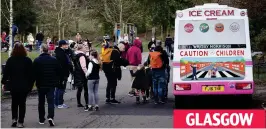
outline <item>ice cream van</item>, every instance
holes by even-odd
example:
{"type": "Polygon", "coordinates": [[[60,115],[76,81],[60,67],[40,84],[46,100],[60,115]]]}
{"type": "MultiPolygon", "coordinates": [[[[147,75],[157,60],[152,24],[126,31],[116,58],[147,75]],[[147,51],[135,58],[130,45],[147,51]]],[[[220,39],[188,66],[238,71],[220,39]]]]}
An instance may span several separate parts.
{"type": "Polygon", "coordinates": [[[176,99],[181,96],[200,95],[242,95],[251,98],[254,91],[253,75],[249,29],[249,23],[246,9],[240,9],[214,3],[215,4],[206,4],[183,10],[178,10],[176,13],[175,26],[175,30],[173,68],[173,94],[175,95],[176,99]]]}

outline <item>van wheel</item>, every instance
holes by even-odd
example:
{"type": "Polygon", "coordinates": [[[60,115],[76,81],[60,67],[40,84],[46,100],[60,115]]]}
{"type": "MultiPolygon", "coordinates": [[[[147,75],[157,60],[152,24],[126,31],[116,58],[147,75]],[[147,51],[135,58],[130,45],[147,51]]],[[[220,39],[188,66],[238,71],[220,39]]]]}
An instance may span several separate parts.
{"type": "Polygon", "coordinates": [[[185,108],[185,100],[186,96],[178,95],[176,95],[175,98],[175,109],[181,109],[185,108]]]}
{"type": "Polygon", "coordinates": [[[242,104],[238,104],[245,108],[252,108],[253,104],[253,100],[252,95],[240,95],[238,99],[238,101],[242,104]]]}

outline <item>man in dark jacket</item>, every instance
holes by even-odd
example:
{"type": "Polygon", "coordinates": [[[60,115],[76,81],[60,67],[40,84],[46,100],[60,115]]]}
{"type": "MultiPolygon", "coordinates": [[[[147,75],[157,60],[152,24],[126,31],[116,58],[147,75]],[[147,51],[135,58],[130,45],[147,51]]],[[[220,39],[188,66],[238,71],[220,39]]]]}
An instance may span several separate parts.
{"type": "Polygon", "coordinates": [[[38,50],[41,45],[44,39],[44,36],[41,30],[39,33],[38,32],[36,36],[37,46],[38,44],[37,49],[38,47],[38,50]]]}
{"type": "Polygon", "coordinates": [[[56,58],[51,56],[48,52],[48,45],[44,44],[41,46],[41,50],[42,54],[34,60],[33,64],[34,76],[36,83],[36,84],[38,91],[39,102],[38,106],[39,114],[39,124],[44,124],[45,118],[45,97],[47,98],[48,108],[48,119],[50,126],[54,126],[54,121],[53,123],[54,115],[54,93],[55,89],[59,84],[60,79],[62,70],[60,65],[56,58]]]}
{"type": "Polygon", "coordinates": [[[169,56],[172,52],[172,45],[174,41],[173,40],[170,36],[169,34],[167,38],[166,36],[165,45],[166,49],[167,47],[167,52],[169,56]]]}
{"type": "Polygon", "coordinates": [[[58,46],[55,50],[55,56],[56,58],[59,62],[62,68],[62,75],[59,86],[58,87],[56,90],[55,103],[56,106],[58,106],[58,108],[68,108],[68,106],[62,103],[64,102],[63,96],[65,92],[67,81],[68,78],[70,73],[71,69],[73,69],[73,66],[70,58],[66,51],[67,48],[68,50],[68,44],[65,40],[61,40],[60,42],[59,40],[59,48],[58,46]]]}
{"type": "Polygon", "coordinates": [[[112,60],[112,62],[108,63],[103,63],[102,68],[103,66],[103,70],[107,79],[106,97],[106,103],[109,104],[117,104],[122,103],[115,99],[115,96],[117,83],[118,78],[119,80],[122,78],[118,77],[121,75],[121,67],[120,69],[121,63],[121,58],[120,51],[116,50],[118,49],[113,47],[113,43],[110,42],[109,44],[109,48],[113,49],[111,55],[110,60],[112,60]]]}

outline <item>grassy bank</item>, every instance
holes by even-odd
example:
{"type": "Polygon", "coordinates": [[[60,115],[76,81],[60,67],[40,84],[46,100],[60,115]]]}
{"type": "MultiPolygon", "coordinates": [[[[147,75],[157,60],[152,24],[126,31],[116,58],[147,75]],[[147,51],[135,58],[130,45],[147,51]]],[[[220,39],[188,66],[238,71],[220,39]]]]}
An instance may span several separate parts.
{"type": "MultiPolygon", "coordinates": [[[[1,64],[3,64],[7,61],[8,57],[8,52],[1,52],[1,64]]],[[[37,57],[39,56],[39,52],[34,51],[32,52],[28,52],[28,57],[32,59],[33,60],[37,57]]]]}

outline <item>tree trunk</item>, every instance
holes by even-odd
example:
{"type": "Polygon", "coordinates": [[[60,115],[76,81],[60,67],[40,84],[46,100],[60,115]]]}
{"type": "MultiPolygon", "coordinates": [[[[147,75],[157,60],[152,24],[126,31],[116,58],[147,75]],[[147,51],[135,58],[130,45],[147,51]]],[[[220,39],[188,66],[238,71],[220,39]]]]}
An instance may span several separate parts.
{"type": "Polygon", "coordinates": [[[152,37],[156,37],[156,36],[155,33],[156,35],[156,31],[155,27],[152,27],[152,37]]]}
{"type": "Polygon", "coordinates": [[[65,26],[63,26],[62,29],[62,39],[65,39],[65,32],[64,34],[65,30],[65,26]]]}
{"type": "Polygon", "coordinates": [[[76,29],[77,34],[79,31],[79,22],[78,18],[75,19],[76,29]]]}
{"type": "Polygon", "coordinates": [[[161,26],[161,40],[163,40],[163,26],[161,26]]]}
{"type": "Polygon", "coordinates": [[[61,30],[59,29],[61,29],[60,25],[61,27],[60,19],[58,22],[58,40],[61,40],[61,30]]]}
{"type": "Polygon", "coordinates": [[[148,31],[147,33],[148,30],[146,26],[145,28],[145,38],[147,41],[147,35],[148,31]]]}

